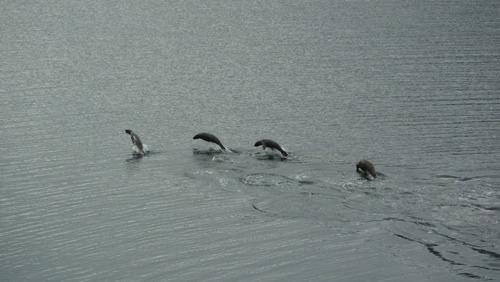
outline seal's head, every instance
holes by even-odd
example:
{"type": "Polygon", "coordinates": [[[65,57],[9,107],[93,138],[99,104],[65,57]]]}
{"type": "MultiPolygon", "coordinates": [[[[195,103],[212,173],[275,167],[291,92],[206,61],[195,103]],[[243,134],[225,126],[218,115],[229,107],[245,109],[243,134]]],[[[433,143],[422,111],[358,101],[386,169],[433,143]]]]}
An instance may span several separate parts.
{"type": "Polygon", "coordinates": [[[130,135],[132,132],[130,129],[126,129],[125,132],[130,135]]]}
{"type": "Polygon", "coordinates": [[[258,141],[253,145],[256,147],[263,145],[262,142],[263,141],[258,141]]]}

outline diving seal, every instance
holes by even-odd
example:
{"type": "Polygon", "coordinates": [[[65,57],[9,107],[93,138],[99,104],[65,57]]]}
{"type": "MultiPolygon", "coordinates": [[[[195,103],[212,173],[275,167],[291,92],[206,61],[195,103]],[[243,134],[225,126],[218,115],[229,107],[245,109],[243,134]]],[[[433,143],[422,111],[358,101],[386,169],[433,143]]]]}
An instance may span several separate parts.
{"type": "Polygon", "coordinates": [[[371,177],[375,178],[377,177],[377,173],[375,170],[374,166],[370,161],[366,160],[360,160],[356,165],[356,171],[363,177],[368,180],[371,180],[370,176],[373,176],[371,177]]]}
{"type": "Polygon", "coordinates": [[[272,150],[277,150],[284,156],[288,156],[288,153],[282,149],[282,147],[276,142],[272,140],[268,139],[264,139],[257,141],[254,145],[255,147],[262,146],[263,150],[267,149],[265,148],[269,148],[272,150]]]}
{"type": "Polygon", "coordinates": [[[218,145],[222,150],[227,151],[227,149],[223,146],[221,142],[215,135],[208,133],[202,132],[204,133],[199,133],[194,136],[193,139],[201,139],[205,141],[213,143],[218,145]]]}
{"type": "Polygon", "coordinates": [[[126,129],[125,132],[130,135],[132,142],[137,148],[138,149],[140,154],[144,155],[145,154],[144,150],[143,145],[138,135],[133,132],[132,130],[128,129],[126,129]]]}

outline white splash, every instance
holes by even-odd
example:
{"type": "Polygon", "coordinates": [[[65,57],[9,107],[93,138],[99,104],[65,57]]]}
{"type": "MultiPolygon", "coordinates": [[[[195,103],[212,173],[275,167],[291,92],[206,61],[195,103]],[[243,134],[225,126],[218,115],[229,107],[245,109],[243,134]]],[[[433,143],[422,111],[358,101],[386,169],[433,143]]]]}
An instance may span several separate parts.
{"type": "MultiPolygon", "coordinates": [[[[134,153],[138,154],[142,154],[142,153],[136,145],[134,145],[133,144],[132,149],[134,152],[134,153]]],[[[147,144],[143,144],[143,150],[144,154],[146,154],[150,152],[149,147],[148,148],[147,144]]]]}

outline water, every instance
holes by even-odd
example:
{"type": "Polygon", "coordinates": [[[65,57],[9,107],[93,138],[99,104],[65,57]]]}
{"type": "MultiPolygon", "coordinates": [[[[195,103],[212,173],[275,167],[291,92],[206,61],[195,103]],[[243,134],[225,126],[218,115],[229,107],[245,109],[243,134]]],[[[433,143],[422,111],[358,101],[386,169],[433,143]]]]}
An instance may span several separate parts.
{"type": "Polygon", "coordinates": [[[498,1],[236,1],[214,3],[178,1],[41,1],[25,2],[13,1],[2,4],[0,23],[1,176],[0,181],[0,277],[2,281],[161,281],[494,281],[500,279],[500,176],[500,21],[498,1]],[[252,145],[261,138],[271,138],[285,146],[291,156],[286,160],[269,157],[252,145]],[[203,154],[210,146],[191,137],[203,131],[213,133],[237,153],[203,154]],[[355,172],[355,163],[366,157],[387,177],[365,182],[355,172]],[[135,158],[126,128],[134,130],[152,151],[143,158],[135,158]]]}

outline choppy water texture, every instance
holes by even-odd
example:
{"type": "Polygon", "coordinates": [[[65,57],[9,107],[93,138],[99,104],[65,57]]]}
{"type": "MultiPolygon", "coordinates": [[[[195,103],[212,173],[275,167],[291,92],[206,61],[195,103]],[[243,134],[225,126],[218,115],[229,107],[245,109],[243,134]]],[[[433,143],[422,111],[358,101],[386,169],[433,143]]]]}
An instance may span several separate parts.
{"type": "Polygon", "coordinates": [[[500,281],[500,46],[500,1],[250,1],[63,1],[2,1],[0,15],[0,176],[0,281],[277,281],[500,281]],[[286,161],[253,147],[255,140],[273,138],[291,153],[286,161]],[[366,157],[387,177],[367,182],[355,174],[355,163],[366,157]],[[213,146],[191,138],[198,132],[212,132],[237,153],[218,153],[207,149],[213,146]],[[152,150],[146,157],[134,157],[126,129],[133,129],[152,150]]]}

